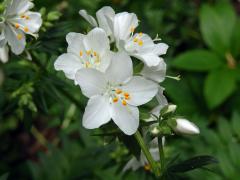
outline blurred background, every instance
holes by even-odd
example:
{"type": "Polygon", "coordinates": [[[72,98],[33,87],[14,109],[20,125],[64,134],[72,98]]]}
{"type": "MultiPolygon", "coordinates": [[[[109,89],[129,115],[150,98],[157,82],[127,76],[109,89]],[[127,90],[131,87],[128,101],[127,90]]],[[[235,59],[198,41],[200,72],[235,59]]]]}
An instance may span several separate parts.
{"type": "MultiPolygon", "coordinates": [[[[169,101],[177,105],[177,114],[182,115],[200,126],[201,135],[192,137],[179,136],[167,140],[165,149],[167,158],[171,160],[176,155],[180,161],[194,156],[207,154],[216,157],[220,163],[211,166],[207,169],[196,170],[179,175],[178,179],[238,180],[240,176],[240,71],[239,67],[240,53],[240,2],[236,0],[149,0],[142,1],[136,0],[45,0],[35,1],[34,11],[41,11],[44,21],[38,40],[28,44],[27,50],[31,51],[32,61],[26,60],[27,54],[16,56],[12,55],[9,63],[0,65],[0,179],[27,179],[42,180],[91,179],[103,180],[132,179],[154,179],[151,173],[141,168],[135,172],[121,173],[122,169],[131,156],[131,152],[126,148],[128,141],[114,141],[114,136],[101,136],[101,130],[92,131],[83,129],[81,125],[81,118],[87,99],[80,95],[79,87],[73,85],[73,83],[65,78],[62,72],[56,72],[53,67],[53,63],[60,54],[65,52],[67,47],[65,37],[68,32],[87,32],[90,28],[88,24],[77,12],[81,9],[86,9],[91,15],[95,16],[96,11],[105,5],[110,6],[117,12],[126,11],[136,13],[140,21],[137,31],[148,33],[153,38],[158,34],[162,41],[168,44],[170,48],[164,58],[168,66],[167,76],[181,76],[180,82],[167,77],[162,86],[166,88],[165,93],[169,101]]],[[[149,109],[153,108],[149,104],[149,109]]]]}

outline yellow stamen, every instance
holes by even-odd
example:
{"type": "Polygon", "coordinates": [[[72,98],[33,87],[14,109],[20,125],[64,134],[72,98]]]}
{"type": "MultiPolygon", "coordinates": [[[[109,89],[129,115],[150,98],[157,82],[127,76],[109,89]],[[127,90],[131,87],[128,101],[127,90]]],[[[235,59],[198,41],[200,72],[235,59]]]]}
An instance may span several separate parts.
{"type": "Polygon", "coordinates": [[[31,18],[29,16],[25,16],[25,19],[28,20],[31,18]]]}
{"type": "Polygon", "coordinates": [[[18,29],[20,26],[17,22],[15,25],[15,29],[16,27],[18,29]]]}
{"type": "Polygon", "coordinates": [[[139,46],[142,46],[143,45],[143,41],[141,40],[139,40],[138,43],[139,46]]]}
{"type": "Polygon", "coordinates": [[[124,95],[126,97],[130,96],[129,95],[129,93],[125,92],[124,95]]]}
{"type": "Polygon", "coordinates": [[[17,39],[20,40],[23,38],[22,34],[17,34],[17,39]]]}
{"type": "Polygon", "coordinates": [[[130,96],[125,96],[125,100],[130,100],[130,96]]]}
{"type": "Polygon", "coordinates": [[[138,38],[134,38],[134,40],[133,40],[135,43],[138,42],[138,38]]]}
{"type": "Polygon", "coordinates": [[[151,170],[151,166],[149,164],[145,164],[147,165],[144,165],[144,169],[147,171],[151,170]]]}
{"type": "Polygon", "coordinates": [[[27,17],[24,15],[19,16],[22,18],[23,18],[27,17]]]}
{"type": "Polygon", "coordinates": [[[140,31],[138,35],[141,37],[143,35],[142,31],[141,33],[140,31]]]}
{"type": "Polygon", "coordinates": [[[94,50],[94,54],[93,52],[94,56],[97,56],[97,54],[94,50]]]}
{"type": "Polygon", "coordinates": [[[117,89],[116,92],[117,94],[121,94],[122,92],[122,90],[121,89],[117,89]]]}
{"type": "Polygon", "coordinates": [[[113,100],[114,103],[118,102],[118,97],[114,97],[113,100]]]}
{"type": "Polygon", "coordinates": [[[122,105],[126,106],[127,104],[128,103],[124,100],[122,100],[122,105]]]}
{"type": "Polygon", "coordinates": [[[24,30],[24,32],[28,32],[29,31],[28,27],[25,27],[24,30]]]}
{"type": "Polygon", "coordinates": [[[81,52],[80,50],[79,55],[82,56],[83,54],[82,50],[81,52]]]}

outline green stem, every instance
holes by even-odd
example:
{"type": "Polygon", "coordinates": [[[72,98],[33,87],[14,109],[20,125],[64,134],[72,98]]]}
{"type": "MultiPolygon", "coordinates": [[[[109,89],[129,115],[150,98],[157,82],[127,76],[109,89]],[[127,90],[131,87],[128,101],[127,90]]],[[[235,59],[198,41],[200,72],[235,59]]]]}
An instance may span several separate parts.
{"type": "Polygon", "coordinates": [[[157,165],[148,149],[144,142],[144,141],[139,131],[137,131],[134,135],[134,136],[138,143],[141,148],[141,149],[148,161],[153,171],[156,176],[160,176],[160,173],[158,169],[157,165]]]}
{"type": "Polygon", "coordinates": [[[161,172],[163,172],[164,171],[165,161],[164,153],[163,146],[162,136],[159,136],[158,139],[159,152],[160,158],[161,172]]]}

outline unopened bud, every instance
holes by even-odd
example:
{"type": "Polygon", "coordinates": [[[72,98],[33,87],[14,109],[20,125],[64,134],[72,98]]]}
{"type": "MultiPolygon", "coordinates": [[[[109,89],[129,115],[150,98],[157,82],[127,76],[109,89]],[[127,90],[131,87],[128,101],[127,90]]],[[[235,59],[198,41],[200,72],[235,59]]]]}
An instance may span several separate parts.
{"type": "Polygon", "coordinates": [[[175,112],[175,111],[177,107],[177,106],[173,104],[170,104],[166,106],[161,110],[161,114],[162,116],[167,114],[175,112]]]}
{"type": "Polygon", "coordinates": [[[183,134],[199,134],[200,132],[199,128],[193,123],[185,119],[179,118],[177,120],[176,118],[176,123],[177,125],[173,128],[175,132],[183,134]]]}

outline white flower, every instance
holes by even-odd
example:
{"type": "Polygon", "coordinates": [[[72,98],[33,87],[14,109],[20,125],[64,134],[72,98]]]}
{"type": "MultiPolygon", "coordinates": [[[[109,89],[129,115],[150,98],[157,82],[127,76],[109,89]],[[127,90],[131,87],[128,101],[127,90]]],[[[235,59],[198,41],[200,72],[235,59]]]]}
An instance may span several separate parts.
{"type": "Polygon", "coordinates": [[[80,15],[94,27],[98,27],[98,26],[104,30],[108,36],[112,37],[112,27],[111,29],[113,17],[115,16],[115,12],[114,11],[111,7],[107,6],[104,6],[104,7],[97,11],[96,15],[97,19],[97,21],[96,22],[95,18],[90,15],[85,11],[87,10],[80,10],[79,13],[80,15]],[[98,24],[97,22],[98,20],[98,24]]]}
{"type": "Polygon", "coordinates": [[[154,81],[158,83],[163,82],[165,78],[166,74],[166,64],[162,58],[160,58],[160,61],[158,65],[157,66],[149,67],[146,65],[145,64],[141,72],[139,73],[142,75],[146,78],[154,81]]]}
{"type": "Polygon", "coordinates": [[[185,134],[199,134],[200,132],[199,128],[193,123],[189,121],[186,119],[178,118],[177,120],[176,118],[176,123],[177,123],[176,127],[174,129],[175,132],[185,134]]]}
{"type": "Polygon", "coordinates": [[[29,34],[35,36],[39,29],[42,23],[41,14],[36,12],[29,11],[32,7],[33,9],[34,4],[28,0],[11,0],[7,5],[7,7],[3,15],[3,22],[1,22],[1,26],[5,40],[5,44],[2,44],[1,48],[2,47],[8,43],[8,44],[11,48],[11,50],[14,54],[18,55],[22,53],[25,47],[26,43],[26,41],[25,34],[29,34]]]}
{"type": "Polygon", "coordinates": [[[130,55],[135,57],[144,62],[145,65],[149,67],[155,67],[155,71],[156,71],[160,68],[155,66],[158,66],[161,62],[161,66],[164,63],[162,58],[158,57],[161,55],[165,54],[168,48],[169,47],[165,44],[163,43],[154,44],[153,40],[146,34],[142,33],[136,33],[136,34],[132,36],[125,42],[124,46],[125,52],[126,50],[129,54],[130,55]]]}
{"type": "Polygon", "coordinates": [[[133,76],[133,71],[132,62],[129,56],[123,52],[115,54],[108,69],[103,73],[94,69],[82,69],[77,72],[76,76],[76,80],[80,86],[83,94],[91,99],[89,100],[83,116],[83,125],[85,128],[92,129],[97,128],[104,124],[108,122],[112,119],[117,126],[127,135],[131,135],[136,132],[139,125],[139,112],[137,106],[143,105],[151,100],[156,94],[158,90],[158,86],[151,81],[147,80],[142,77],[137,76],[133,76]]]}
{"type": "Polygon", "coordinates": [[[157,66],[161,63],[161,66],[163,65],[163,59],[158,56],[165,54],[169,46],[164,43],[161,43],[155,44],[151,38],[146,34],[140,32],[140,33],[133,34],[135,30],[135,29],[138,25],[138,21],[137,17],[134,13],[130,13],[124,12],[123,13],[119,13],[114,16],[113,23],[113,27],[114,37],[116,41],[116,44],[119,50],[123,50],[127,52],[128,54],[137,58],[142,61],[143,61],[146,66],[151,67],[156,66],[154,71],[158,71],[164,68],[160,67],[156,67],[157,66]]]}
{"type": "Polygon", "coordinates": [[[63,54],[57,58],[54,64],[55,69],[64,71],[65,75],[70,79],[75,80],[75,75],[78,70],[82,68],[93,68],[103,72],[107,69],[108,65],[109,66],[112,53],[110,50],[109,40],[106,35],[105,31],[99,28],[95,28],[86,35],[78,33],[74,33],[72,32],[67,35],[66,38],[68,44],[67,53],[63,54]]]}

